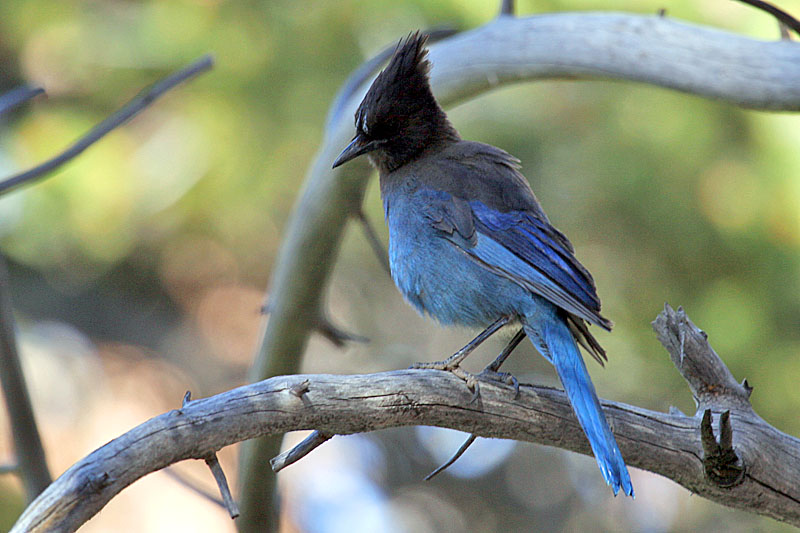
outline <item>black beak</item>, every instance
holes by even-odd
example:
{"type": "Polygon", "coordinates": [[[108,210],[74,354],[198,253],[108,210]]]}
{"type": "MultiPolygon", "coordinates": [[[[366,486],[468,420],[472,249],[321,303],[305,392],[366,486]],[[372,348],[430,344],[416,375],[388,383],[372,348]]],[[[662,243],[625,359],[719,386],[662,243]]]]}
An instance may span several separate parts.
{"type": "Polygon", "coordinates": [[[340,154],[334,162],[332,168],[335,168],[359,156],[377,149],[381,143],[379,140],[369,140],[358,134],[357,134],[350,143],[340,154]]]}

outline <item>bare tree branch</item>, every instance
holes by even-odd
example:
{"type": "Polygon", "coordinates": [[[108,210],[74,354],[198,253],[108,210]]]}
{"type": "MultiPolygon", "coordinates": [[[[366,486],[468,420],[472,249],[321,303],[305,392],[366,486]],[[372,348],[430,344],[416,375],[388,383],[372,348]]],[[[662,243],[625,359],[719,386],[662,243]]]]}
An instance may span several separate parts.
{"type": "MultiPolygon", "coordinates": [[[[0,473],[18,473],[22,480],[29,503],[52,482],[45,456],[18,353],[15,332],[15,323],[10,295],[10,281],[4,257],[0,253],[0,381],[9,415],[16,457],[16,463],[5,468],[0,468],[0,473]]],[[[45,93],[43,89],[24,85],[0,95],[0,116],[35,96],[45,93]]]]}
{"type": "Polygon", "coordinates": [[[206,55],[179,71],[158,82],[138,95],[121,109],[104,120],[66,150],[53,158],[26,171],[6,179],[0,182],[0,195],[15,188],[31,183],[44,177],[49,173],[76,157],[115,128],[127,122],[140,112],[148,107],[157,99],[171,89],[183,82],[213,67],[213,59],[210,55],[206,55]]]}
{"type": "Polygon", "coordinates": [[[46,92],[41,87],[32,87],[25,85],[23,85],[0,95],[0,116],[28,100],[46,92]]]}
{"type": "Polygon", "coordinates": [[[290,449],[282,453],[270,460],[271,469],[276,473],[301,459],[310,453],[315,449],[332,438],[332,436],[318,431],[313,431],[310,435],[297,445],[290,449]]]}
{"type": "MultiPolygon", "coordinates": [[[[73,531],[101,509],[118,492],[146,474],[185,459],[203,459],[225,446],[261,435],[316,428],[311,450],[330,436],[357,433],[398,426],[429,425],[462,430],[479,436],[524,440],[590,454],[589,445],[562,390],[523,384],[519,400],[513,400],[513,389],[488,382],[482,386],[481,403],[471,403],[472,392],[451,373],[432,370],[407,370],[354,376],[312,375],[280,376],[197,401],[151,419],[105,445],[71,467],[27,508],[11,532],[73,531]]],[[[716,418],[731,405],[719,444],[711,437],[721,451],[735,450],[745,468],[742,481],[733,487],[705,474],[701,417],[667,414],[609,401],[601,402],[627,464],[670,478],[698,496],[800,526],[800,440],[782,433],[765,422],[722,381],[715,396],[706,396],[716,418]]],[[[691,382],[729,372],[685,314],[667,307],[653,325],[674,360],[684,360],[679,372],[691,382]]]]}
{"type": "Polygon", "coordinates": [[[19,471],[19,466],[15,463],[8,463],[6,464],[0,464],[0,475],[16,473],[19,471]]]}
{"type": "Polygon", "coordinates": [[[377,233],[367,217],[363,210],[359,210],[356,216],[360,222],[366,238],[374,254],[386,272],[390,274],[391,270],[387,252],[377,233]]]}
{"type": "Polygon", "coordinates": [[[192,480],[186,477],[175,469],[173,468],[163,468],[163,473],[185,488],[207,500],[209,502],[223,509],[227,510],[225,502],[210,492],[201,487],[192,480]]]}
{"type": "Polygon", "coordinates": [[[32,501],[51,483],[52,479],[48,470],[45,455],[19,358],[15,335],[15,323],[9,290],[9,278],[5,260],[0,253],[0,380],[9,416],[16,459],[16,471],[21,477],[28,501],[32,501]]]}
{"type": "MultiPolygon", "coordinates": [[[[764,42],[705,27],[685,24],[665,17],[604,13],[564,13],[519,18],[502,16],[481,27],[431,45],[432,87],[439,102],[447,106],[504,84],[537,79],[569,78],[630,80],[678,90],[749,108],[791,111],[800,110],[800,47],[789,41],[764,42]]],[[[325,131],[325,136],[288,224],[286,236],[274,266],[270,287],[270,317],[249,378],[254,381],[277,375],[298,373],[301,357],[311,332],[315,329],[325,287],[337,255],[347,221],[361,210],[362,200],[371,169],[363,158],[331,171],[331,163],[353,134],[352,113],[364,94],[369,77],[360,69],[336,100],[325,131]]],[[[279,438],[260,439],[244,445],[240,467],[242,515],[237,523],[241,531],[259,531],[269,517],[274,478],[267,461],[279,452],[279,438]]],[[[371,73],[381,62],[374,62],[368,67],[371,73]]]]}
{"type": "Polygon", "coordinates": [[[232,496],[226,477],[217,457],[216,453],[210,453],[205,459],[206,464],[210,469],[223,499],[224,506],[233,520],[240,515],[237,505],[232,496]]]}
{"type": "Polygon", "coordinates": [[[778,20],[782,24],[790,28],[800,35],[800,21],[799,21],[788,13],[769,3],[762,0],[736,0],[766,12],[770,14],[778,20]]]}

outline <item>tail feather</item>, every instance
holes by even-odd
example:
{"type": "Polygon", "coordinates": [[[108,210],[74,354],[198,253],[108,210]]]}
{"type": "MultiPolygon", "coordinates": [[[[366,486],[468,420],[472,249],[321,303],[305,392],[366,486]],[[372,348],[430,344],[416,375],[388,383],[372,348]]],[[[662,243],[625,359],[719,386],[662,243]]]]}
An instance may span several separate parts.
{"type": "Polygon", "coordinates": [[[578,420],[588,439],[603,476],[616,495],[621,488],[625,494],[634,497],[634,492],[628,471],[614,437],[604,415],[583,359],[579,351],[575,340],[566,324],[560,321],[546,320],[535,324],[524,322],[525,331],[539,350],[554,365],[578,420]]]}

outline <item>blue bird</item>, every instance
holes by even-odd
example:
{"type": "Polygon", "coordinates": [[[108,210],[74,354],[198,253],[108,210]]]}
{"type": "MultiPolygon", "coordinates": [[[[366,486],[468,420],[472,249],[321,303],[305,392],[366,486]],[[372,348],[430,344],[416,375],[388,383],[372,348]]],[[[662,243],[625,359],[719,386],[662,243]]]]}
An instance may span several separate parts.
{"type": "Polygon", "coordinates": [[[507,323],[519,322],[521,330],[491,369],[496,370],[502,360],[525,335],[556,370],[605,479],[614,491],[634,496],[630,476],[603,412],[578,347],[579,343],[602,365],[606,355],[587,327],[591,323],[610,331],[612,323],[600,314],[600,303],[591,274],[577,261],[569,239],[551,225],[525,178],[519,172],[519,161],[501,149],[481,143],[462,140],[434,98],[429,85],[426,37],[416,32],[400,42],[387,67],[378,75],[355,113],[356,136],[334,162],[334,168],[365,153],[379,172],[381,194],[390,235],[389,253],[392,276],[401,293],[415,308],[445,324],[486,328],[483,333],[447,361],[421,366],[456,371],[460,362],[476,345],[507,323]]]}

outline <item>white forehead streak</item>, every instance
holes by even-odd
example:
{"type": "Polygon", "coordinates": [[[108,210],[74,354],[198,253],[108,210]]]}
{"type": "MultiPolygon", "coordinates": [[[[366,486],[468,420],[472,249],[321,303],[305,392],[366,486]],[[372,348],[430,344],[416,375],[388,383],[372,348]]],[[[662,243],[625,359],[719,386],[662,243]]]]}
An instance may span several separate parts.
{"type": "Polygon", "coordinates": [[[362,125],[361,123],[361,128],[365,133],[369,133],[367,123],[367,111],[365,110],[362,115],[361,119],[362,125]]]}

